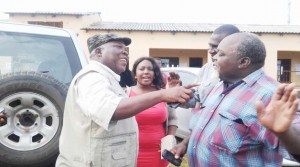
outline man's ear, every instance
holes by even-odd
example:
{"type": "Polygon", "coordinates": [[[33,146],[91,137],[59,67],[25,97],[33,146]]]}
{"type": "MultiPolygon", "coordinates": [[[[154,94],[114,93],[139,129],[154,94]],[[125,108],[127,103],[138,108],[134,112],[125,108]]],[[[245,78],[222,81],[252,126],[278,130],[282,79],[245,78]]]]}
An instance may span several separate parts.
{"type": "Polygon", "coordinates": [[[251,59],[248,57],[242,57],[244,58],[240,58],[238,67],[241,68],[247,68],[251,63],[251,59]]]}
{"type": "Polygon", "coordinates": [[[98,57],[102,57],[102,49],[100,48],[96,48],[95,52],[98,57]]]}

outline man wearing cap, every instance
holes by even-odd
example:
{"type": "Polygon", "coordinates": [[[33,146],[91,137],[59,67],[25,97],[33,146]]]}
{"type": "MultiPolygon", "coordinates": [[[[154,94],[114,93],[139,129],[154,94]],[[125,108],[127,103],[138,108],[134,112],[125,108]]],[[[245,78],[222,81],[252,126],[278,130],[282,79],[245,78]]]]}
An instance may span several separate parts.
{"type": "Polygon", "coordinates": [[[192,92],[190,88],[197,85],[191,85],[184,87],[178,87],[169,89],[165,89],[128,98],[124,91],[119,84],[120,77],[119,74],[125,71],[128,60],[128,46],[131,42],[131,39],[126,37],[119,37],[113,34],[97,34],[88,39],[88,47],[91,54],[91,62],[86,66],[76,75],[72,81],[67,95],[64,113],[64,122],[60,138],[60,153],[55,166],[60,167],[64,166],[77,167],[106,166],[104,167],[123,166],[135,166],[136,162],[138,142],[137,137],[137,125],[133,116],[142,111],[160,102],[175,102],[186,103],[192,96],[192,92]]]}

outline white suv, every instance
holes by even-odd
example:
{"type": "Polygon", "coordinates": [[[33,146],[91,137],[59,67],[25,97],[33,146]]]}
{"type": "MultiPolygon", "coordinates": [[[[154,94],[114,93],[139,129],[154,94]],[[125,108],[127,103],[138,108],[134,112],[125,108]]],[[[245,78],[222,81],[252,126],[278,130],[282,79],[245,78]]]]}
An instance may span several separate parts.
{"type": "MultiPolygon", "coordinates": [[[[175,67],[171,67],[167,68],[162,68],[161,71],[167,74],[171,71],[173,71],[179,74],[183,85],[194,84],[192,83],[197,83],[199,73],[201,68],[175,67]]],[[[191,113],[191,109],[187,109],[179,107],[175,109],[178,120],[178,128],[175,135],[177,138],[182,139],[189,134],[189,120],[192,114],[191,113]]]]}
{"type": "Polygon", "coordinates": [[[0,104],[7,116],[7,124],[0,126],[0,166],[26,166],[35,167],[48,166],[55,163],[58,153],[58,143],[62,125],[62,120],[63,112],[68,86],[74,76],[83,66],[87,64],[87,60],[76,36],[72,33],[66,30],[58,28],[41,26],[7,23],[0,23],[0,39],[1,43],[0,48],[0,104]]]}

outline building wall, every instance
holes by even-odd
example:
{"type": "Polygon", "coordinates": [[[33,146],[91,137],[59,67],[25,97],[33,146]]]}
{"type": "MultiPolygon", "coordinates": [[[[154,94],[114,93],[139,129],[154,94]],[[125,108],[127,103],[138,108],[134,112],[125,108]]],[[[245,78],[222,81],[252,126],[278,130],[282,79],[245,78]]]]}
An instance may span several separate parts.
{"type": "MultiPolygon", "coordinates": [[[[264,43],[266,47],[267,54],[265,66],[266,72],[272,76],[272,77],[276,78],[277,74],[277,60],[280,52],[283,51],[300,51],[300,35],[298,34],[286,34],[282,35],[276,34],[264,34],[260,36],[260,38],[264,43]]],[[[291,61],[294,62],[294,60],[291,61]]]]}
{"type": "MultiPolygon", "coordinates": [[[[132,39],[132,43],[130,46],[130,67],[136,59],[141,56],[157,56],[161,55],[168,56],[177,55],[180,59],[180,64],[184,66],[188,64],[188,58],[200,56],[203,57],[203,64],[210,60],[207,51],[208,45],[207,43],[211,34],[212,33],[200,33],[178,32],[174,33],[170,32],[156,32],[134,31],[113,31],[91,30],[87,31],[79,29],[101,20],[100,15],[92,15],[79,17],[71,16],[58,16],[54,17],[45,15],[38,16],[24,15],[15,15],[14,17],[10,17],[10,21],[15,22],[27,23],[27,21],[64,21],[64,28],[71,30],[77,34],[81,42],[87,56],[89,56],[86,41],[88,37],[98,33],[114,33],[120,36],[127,36],[132,39]]],[[[277,77],[277,58],[281,56],[286,56],[292,58],[293,65],[292,69],[298,63],[300,55],[291,56],[290,54],[283,54],[283,51],[296,51],[300,52],[300,34],[261,34],[259,37],[265,44],[267,52],[265,71],[270,75],[275,78],[277,77]]],[[[300,78],[293,75],[293,79],[300,78]]]]}
{"type": "Polygon", "coordinates": [[[190,62],[189,58],[202,58],[203,65],[208,61],[207,50],[205,49],[176,49],[162,48],[164,49],[158,48],[150,48],[150,54],[148,54],[152,57],[179,57],[179,66],[184,67],[188,67],[190,63],[189,60],[190,62]]]}
{"type": "MultiPolygon", "coordinates": [[[[207,49],[208,45],[207,42],[210,36],[210,33],[177,33],[173,34],[169,32],[151,32],[153,33],[141,31],[136,32],[120,31],[110,31],[110,33],[114,33],[120,36],[127,36],[131,38],[133,43],[129,46],[130,50],[130,59],[131,65],[139,56],[149,56],[158,54],[156,50],[166,50],[164,51],[158,51],[163,55],[171,55],[175,53],[177,55],[186,55],[197,56],[199,55],[204,57],[204,62],[207,62],[207,49]],[[169,50],[173,50],[173,52],[169,50]]],[[[109,31],[102,31],[96,30],[98,31],[92,30],[94,31],[89,31],[82,35],[85,39],[81,42],[84,43],[85,48],[83,49],[87,50],[86,43],[85,41],[88,37],[98,33],[106,33],[109,31]]]]}
{"type": "MultiPolygon", "coordinates": [[[[165,49],[190,50],[191,54],[187,53],[180,56],[189,55],[197,55],[198,52],[201,56],[204,55],[204,63],[210,60],[207,51],[208,44],[207,43],[211,34],[209,33],[182,33],[182,32],[174,34],[170,32],[138,32],[116,31],[110,31],[110,33],[114,33],[121,36],[127,36],[132,39],[132,43],[130,46],[130,66],[139,56],[149,56],[152,49],[165,49]]],[[[283,51],[300,51],[300,34],[286,34],[282,35],[276,34],[263,34],[258,37],[265,43],[267,54],[265,68],[266,73],[275,78],[277,77],[277,64],[278,52],[283,51]]],[[[101,31],[90,31],[85,33],[85,37],[91,36],[97,33],[107,33],[107,31],[101,31]]],[[[183,64],[188,63],[187,57],[184,57],[180,60],[183,64]]],[[[291,57],[296,59],[297,56],[291,57]]]]}
{"type": "MultiPolygon", "coordinates": [[[[80,29],[83,27],[88,26],[93,23],[97,22],[101,22],[101,19],[100,14],[90,15],[86,15],[77,17],[74,15],[56,15],[54,18],[54,15],[41,15],[17,14],[13,14],[15,15],[10,15],[9,20],[11,22],[22,23],[27,24],[29,20],[30,21],[34,21],[53,22],[63,22],[63,28],[64,28],[73,32],[77,35],[80,41],[86,41],[86,36],[82,37],[82,35],[80,35],[85,33],[85,31],[80,29]]],[[[84,47],[85,44],[86,46],[86,42],[82,42],[84,47]]]]}

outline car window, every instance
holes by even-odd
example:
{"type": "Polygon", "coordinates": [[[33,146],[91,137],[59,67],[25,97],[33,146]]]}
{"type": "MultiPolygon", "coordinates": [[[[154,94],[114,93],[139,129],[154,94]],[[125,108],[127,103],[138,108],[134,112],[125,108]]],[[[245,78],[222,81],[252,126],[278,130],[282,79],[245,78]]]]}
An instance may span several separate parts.
{"type": "Polygon", "coordinates": [[[9,32],[0,32],[0,72],[2,75],[7,73],[23,71],[36,71],[49,74],[63,83],[70,83],[73,77],[79,70],[81,68],[78,57],[73,54],[77,54],[74,46],[69,45],[74,43],[69,38],[65,37],[58,37],[56,36],[38,35],[17,33],[9,32]],[[72,67],[69,65],[72,64],[72,67]],[[72,53],[73,55],[71,59],[72,53]]]}

